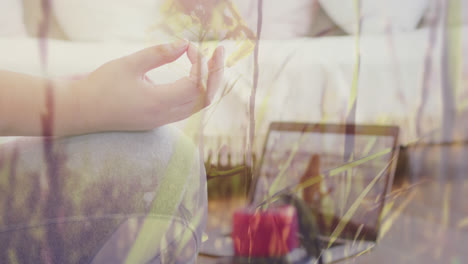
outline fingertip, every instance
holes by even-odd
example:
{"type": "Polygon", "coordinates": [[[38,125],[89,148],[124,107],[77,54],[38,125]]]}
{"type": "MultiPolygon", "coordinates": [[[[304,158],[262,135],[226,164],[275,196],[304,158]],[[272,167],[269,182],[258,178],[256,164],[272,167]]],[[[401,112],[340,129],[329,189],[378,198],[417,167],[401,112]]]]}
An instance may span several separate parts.
{"type": "Polygon", "coordinates": [[[189,59],[192,64],[196,64],[198,61],[198,50],[196,46],[193,43],[189,42],[187,50],[187,55],[189,59]]]}
{"type": "Polygon", "coordinates": [[[224,46],[219,46],[217,49],[217,54],[216,54],[218,57],[219,58],[223,60],[224,60],[225,49],[224,46]]]}
{"type": "Polygon", "coordinates": [[[134,53],[126,56],[127,60],[126,61],[129,67],[136,70],[139,73],[145,73],[148,71],[165,64],[172,62],[176,60],[185,53],[188,47],[188,41],[184,40],[179,40],[175,42],[159,45],[155,45],[141,50],[134,53]]]}
{"type": "Polygon", "coordinates": [[[187,49],[190,43],[188,40],[184,39],[179,39],[177,40],[172,43],[172,47],[177,50],[180,49],[185,50],[183,49],[187,49]]]}
{"type": "Polygon", "coordinates": [[[220,46],[216,48],[209,62],[209,67],[211,71],[218,71],[223,69],[224,67],[224,47],[222,46],[220,46]]]}
{"type": "Polygon", "coordinates": [[[224,68],[224,59],[225,50],[223,46],[221,46],[217,48],[216,58],[217,64],[217,68],[224,68]]]}
{"type": "Polygon", "coordinates": [[[212,55],[212,59],[216,59],[224,57],[224,47],[222,46],[218,46],[214,51],[212,55]]]}

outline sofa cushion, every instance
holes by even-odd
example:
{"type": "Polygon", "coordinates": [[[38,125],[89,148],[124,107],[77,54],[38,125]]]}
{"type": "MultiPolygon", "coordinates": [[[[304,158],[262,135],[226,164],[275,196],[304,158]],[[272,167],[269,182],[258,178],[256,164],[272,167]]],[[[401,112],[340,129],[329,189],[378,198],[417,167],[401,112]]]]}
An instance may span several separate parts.
{"type": "MultiPolygon", "coordinates": [[[[39,34],[41,23],[43,23],[45,16],[41,6],[41,1],[35,0],[22,0],[23,4],[24,23],[27,32],[29,36],[35,37],[39,37],[39,34]]],[[[47,31],[46,34],[48,38],[59,39],[66,39],[66,36],[58,23],[53,11],[55,1],[51,1],[52,7],[50,11],[50,16],[48,19],[47,31]]]]}
{"type": "Polygon", "coordinates": [[[0,3],[0,36],[25,36],[26,32],[23,20],[23,16],[22,3],[17,0],[2,0],[0,3]]]}
{"type": "Polygon", "coordinates": [[[74,40],[98,40],[121,39],[144,39],[145,31],[151,23],[152,18],[158,15],[156,5],[158,1],[146,0],[129,1],[123,0],[102,0],[98,1],[88,0],[56,0],[54,3],[54,13],[60,25],[69,39],[74,40]]]}
{"type": "MultiPolygon", "coordinates": [[[[212,3],[206,1],[200,2],[196,0],[138,0],[134,1],[118,0],[55,0],[54,5],[54,11],[58,21],[69,38],[73,40],[98,40],[123,39],[144,40],[149,37],[158,41],[167,40],[176,35],[192,40],[198,40],[200,25],[196,25],[199,21],[195,9],[202,5],[203,12],[207,12],[206,6],[213,6],[218,7],[217,12],[223,11],[224,19],[228,9],[220,1],[212,0],[212,3]],[[179,13],[177,18],[172,17],[168,18],[166,13],[161,13],[161,9],[167,10],[168,6],[175,3],[188,7],[179,13]]],[[[289,1],[277,0],[263,1],[263,20],[262,35],[264,39],[286,39],[307,36],[313,23],[315,0],[293,0],[289,1]]],[[[249,29],[256,33],[257,17],[257,1],[237,0],[232,0],[233,4],[249,29]]],[[[205,24],[201,22],[203,31],[210,26],[213,32],[207,38],[219,38],[224,35],[223,29],[211,27],[213,19],[205,24]]],[[[227,15],[227,19],[235,22],[235,15],[227,15]]],[[[203,17],[209,16],[203,13],[203,17]]]]}
{"type": "MultiPolygon", "coordinates": [[[[429,0],[414,0],[410,1],[404,0],[361,0],[361,11],[362,24],[361,33],[366,34],[375,34],[384,33],[389,26],[395,31],[410,31],[416,28],[424,13],[428,5],[429,0]]],[[[323,8],[338,25],[349,34],[355,34],[357,30],[356,8],[355,3],[358,1],[340,0],[319,0],[323,8]]]]}
{"type": "MultiPolygon", "coordinates": [[[[445,14],[447,10],[443,2],[436,0],[428,0],[429,2],[428,7],[424,15],[421,25],[421,27],[433,27],[438,25],[446,17],[445,14]]],[[[451,12],[451,22],[452,26],[468,25],[468,2],[466,1],[452,1],[455,5],[451,12]],[[457,7],[457,3],[459,6],[457,7]]]]}
{"type": "MultiPolygon", "coordinates": [[[[317,5],[314,4],[315,0],[292,0],[288,1],[280,0],[269,0],[267,1],[263,1],[262,36],[263,39],[290,39],[299,37],[303,37],[308,35],[314,21],[314,16],[316,12],[317,5]]],[[[233,1],[238,7],[241,14],[249,27],[256,33],[258,16],[257,7],[257,1],[235,0],[233,1]]]]}

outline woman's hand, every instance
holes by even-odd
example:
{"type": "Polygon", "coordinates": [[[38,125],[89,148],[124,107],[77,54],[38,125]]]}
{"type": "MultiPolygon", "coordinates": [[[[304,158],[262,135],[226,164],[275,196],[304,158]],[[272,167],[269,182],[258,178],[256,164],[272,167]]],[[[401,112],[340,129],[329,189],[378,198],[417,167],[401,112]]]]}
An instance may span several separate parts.
{"type": "Polygon", "coordinates": [[[28,136],[51,135],[60,136],[109,131],[130,131],[147,130],[186,118],[208,105],[211,101],[222,80],[224,64],[224,52],[222,46],[216,49],[208,63],[194,45],[182,41],[177,43],[155,46],[107,63],[80,80],[51,79],[0,70],[0,136],[28,136]],[[174,61],[186,52],[192,64],[190,75],[170,84],[155,84],[145,76],[146,72],[163,65],[174,61]]]}
{"type": "Polygon", "coordinates": [[[216,49],[211,59],[207,62],[194,45],[183,40],[175,43],[156,46],[148,48],[122,58],[111,61],[103,65],[83,79],[76,82],[74,88],[75,92],[77,117],[81,117],[80,125],[84,130],[69,133],[76,134],[92,132],[125,130],[126,131],[151,129],[166,124],[184,119],[209,105],[222,81],[224,64],[224,51],[221,46],[216,49]],[[144,75],[149,71],[160,66],[174,61],[184,54],[186,53],[192,65],[190,75],[170,84],[155,84],[144,75]]]}

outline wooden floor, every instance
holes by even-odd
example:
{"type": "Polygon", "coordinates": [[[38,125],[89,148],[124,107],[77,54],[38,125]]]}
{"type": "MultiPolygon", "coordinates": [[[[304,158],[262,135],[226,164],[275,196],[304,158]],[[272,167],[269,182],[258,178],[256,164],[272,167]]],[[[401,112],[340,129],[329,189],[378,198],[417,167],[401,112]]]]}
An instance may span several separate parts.
{"type": "MultiPolygon", "coordinates": [[[[371,251],[360,256],[340,262],[341,263],[409,263],[413,264],[440,263],[460,264],[468,262],[468,146],[459,147],[452,147],[448,149],[435,148],[424,151],[415,148],[411,151],[406,173],[394,188],[391,198],[393,204],[392,209],[386,218],[378,245],[371,251]],[[449,159],[444,158],[447,154],[449,159]]],[[[243,201],[225,201],[210,201],[210,213],[208,226],[229,225],[229,219],[233,209],[243,201]]],[[[197,263],[217,263],[216,259],[200,256],[197,263]]]]}

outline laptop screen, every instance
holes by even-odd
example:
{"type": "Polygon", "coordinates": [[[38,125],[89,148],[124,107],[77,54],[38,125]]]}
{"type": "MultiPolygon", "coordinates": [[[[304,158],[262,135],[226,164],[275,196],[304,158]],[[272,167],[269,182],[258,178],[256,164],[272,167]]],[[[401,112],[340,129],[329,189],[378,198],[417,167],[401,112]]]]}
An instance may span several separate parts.
{"type": "Polygon", "coordinates": [[[347,225],[337,237],[355,237],[358,231],[367,239],[376,239],[377,235],[380,215],[388,187],[392,169],[391,163],[397,138],[398,129],[394,127],[326,125],[287,123],[274,123],[271,127],[265,143],[262,160],[258,168],[258,173],[253,195],[253,203],[257,204],[281,191],[294,189],[296,194],[304,199],[311,209],[319,215],[318,222],[322,235],[327,236],[332,235],[341,220],[346,221],[347,225]]]}

